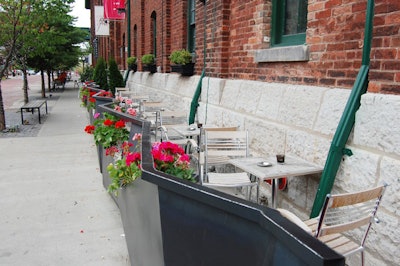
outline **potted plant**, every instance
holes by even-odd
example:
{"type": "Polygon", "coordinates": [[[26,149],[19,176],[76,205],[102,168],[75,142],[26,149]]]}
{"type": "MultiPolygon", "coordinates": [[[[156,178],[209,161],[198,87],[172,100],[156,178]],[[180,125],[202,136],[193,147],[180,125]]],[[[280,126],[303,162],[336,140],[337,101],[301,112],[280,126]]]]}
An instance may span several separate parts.
{"type": "Polygon", "coordinates": [[[136,72],[137,70],[137,58],[134,56],[130,57],[128,57],[127,60],[128,69],[133,71],[136,72]]]}
{"type": "MultiPolygon", "coordinates": [[[[112,181],[108,187],[108,192],[112,193],[116,196],[118,196],[118,189],[131,183],[141,176],[141,148],[140,146],[141,134],[135,134],[132,140],[135,143],[131,143],[126,141],[122,143],[120,147],[115,146],[110,149],[109,155],[113,156],[117,159],[106,167],[112,181]]],[[[168,142],[157,142],[153,143],[151,153],[153,157],[155,169],[187,181],[195,182],[193,175],[193,169],[190,168],[190,158],[180,146],[174,143],[166,141],[168,142]]]]}
{"type": "Polygon", "coordinates": [[[144,54],[141,59],[143,66],[143,70],[146,71],[150,71],[151,73],[155,73],[156,71],[155,58],[154,54],[144,54]]]}
{"type": "Polygon", "coordinates": [[[172,64],[171,67],[171,71],[180,73],[185,76],[189,76],[193,75],[194,71],[194,63],[192,63],[192,55],[189,51],[185,49],[180,49],[182,50],[177,50],[173,51],[169,57],[170,60],[172,64]]]}

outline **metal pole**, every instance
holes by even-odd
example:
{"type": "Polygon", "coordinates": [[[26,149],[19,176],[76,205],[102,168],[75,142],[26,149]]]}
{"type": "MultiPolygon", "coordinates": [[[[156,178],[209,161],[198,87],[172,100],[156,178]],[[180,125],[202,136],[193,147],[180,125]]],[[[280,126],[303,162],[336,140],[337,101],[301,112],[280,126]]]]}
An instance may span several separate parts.
{"type": "Polygon", "coordinates": [[[363,52],[362,65],[358,74],[352,90],[337,129],[333,138],[326,162],[324,169],[311,212],[310,217],[313,218],[318,216],[324,202],[326,195],[330,193],[332,189],[338,169],[340,165],[343,155],[352,155],[351,150],[346,149],[345,146],[354,124],[355,120],[355,114],[359,107],[361,96],[367,91],[368,83],[368,77],[372,36],[374,12],[374,0],[368,0],[367,7],[365,30],[363,52]]]}

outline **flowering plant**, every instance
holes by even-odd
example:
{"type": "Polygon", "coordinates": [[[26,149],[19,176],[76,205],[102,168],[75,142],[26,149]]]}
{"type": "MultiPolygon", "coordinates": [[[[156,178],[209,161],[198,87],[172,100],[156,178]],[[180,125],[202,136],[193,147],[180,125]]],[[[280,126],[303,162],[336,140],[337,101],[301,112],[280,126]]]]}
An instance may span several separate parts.
{"type": "MultiPolygon", "coordinates": [[[[110,155],[116,155],[117,159],[106,168],[109,173],[112,181],[108,188],[108,192],[113,192],[118,196],[118,188],[128,185],[138,178],[142,174],[141,165],[141,153],[139,152],[141,135],[136,133],[132,140],[138,144],[136,145],[128,144],[124,142],[120,149],[115,149],[116,153],[110,155]],[[133,147],[134,151],[132,152],[129,150],[133,147]]],[[[182,179],[194,182],[193,171],[189,165],[190,161],[189,157],[179,145],[169,142],[155,142],[152,147],[152,154],[154,161],[154,167],[158,170],[175,176],[182,179]]]]}
{"type": "Polygon", "coordinates": [[[86,107],[89,111],[89,109],[94,109],[95,107],[95,101],[96,101],[93,97],[94,94],[96,94],[96,92],[89,89],[91,88],[88,87],[82,87],[80,91],[80,97],[82,102],[82,106],[86,107]]]}
{"type": "Polygon", "coordinates": [[[151,151],[154,161],[154,167],[158,170],[169,174],[185,180],[194,181],[193,175],[193,169],[190,168],[190,157],[184,152],[183,148],[176,144],[171,142],[155,142],[152,147],[152,151],[151,151]]]}
{"type": "Polygon", "coordinates": [[[138,111],[135,107],[134,109],[134,104],[132,100],[126,97],[117,96],[115,97],[114,106],[114,110],[117,111],[129,114],[129,115],[136,116],[138,112],[138,111]]]}
{"type": "MultiPolygon", "coordinates": [[[[85,87],[85,86],[81,88],[80,93],[80,97],[82,102],[82,106],[86,107],[89,111],[89,109],[94,109],[96,100],[93,96],[98,92],[95,91],[90,89],[90,87],[85,87]]],[[[97,94],[97,96],[106,97],[113,97],[112,93],[109,91],[101,90],[100,93],[97,94]]]]}
{"type": "Polygon", "coordinates": [[[129,136],[129,132],[126,127],[125,121],[107,113],[103,113],[105,119],[99,119],[100,114],[96,113],[94,116],[95,120],[93,125],[89,125],[85,127],[85,132],[89,133],[94,135],[94,140],[97,145],[101,144],[105,149],[109,148],[113,146],[117,146],[117,144],[128,140],[129,136]]]}
{"type": "MultiPolygon", "coordinates": [[[[110,152],[105,155],[114,156],[115,160],[114,163],[110,163],[107,167],[110,177],[112,180],[108,188],[108,192],[113,193],[117,196],[118,194],[118,189],[131,183],[141,176],[141,166],[140,168],[141,155],[139,151],[131,152],[130,149],[132,148],[133,144],[127,142],[123,142],[121,146],[121,150],[118,149],[118,147],[114,146],[108,150],[110,152]]],[[[136,134],[132,140],[140,141],[142,135],[136,134]]],[[[135,150],[140,146],[136,145],[135,150]]]]}

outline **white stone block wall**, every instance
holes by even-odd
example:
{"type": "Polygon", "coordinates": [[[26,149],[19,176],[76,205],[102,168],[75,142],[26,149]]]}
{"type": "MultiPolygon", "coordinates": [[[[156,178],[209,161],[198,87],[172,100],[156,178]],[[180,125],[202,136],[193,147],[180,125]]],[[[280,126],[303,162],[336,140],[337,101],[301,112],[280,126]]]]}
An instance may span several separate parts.
{"type": "MultiPolygon", "coordinates": [[[[287,154],[293,154],[324,167],[332,139],[351,91],[347,89],[280,84],[242,80],[231,80],[205,77],[202,82],[202,92],[196,119],[201,123],[222,126],[237,126],[250,132],[250,149],[252,155],[272,155],[284,149],[287,154]]],[[[385,182],[389,184],[378,214],[380,222],[372,227],[367,244],[366,265],[400,265],[400,253],[396,252],[400,243],[400,194],[396,191],[400,190],[400,96],[368,93],[362,96],[360,108],[356,115],[355,125],[347,145],[354,155],[344,157],[336,177],[333,193],[351,192],[371,187],[385,182]]],[[[183,77],[178,74],[147,73],[137,72],[130,74],[127,85],[130,89],[150,95],[151,99],[163,101],[173,110],[185,110],[189,113],[191,101],[199,82],[199,76],[183,77]]],[[[319,175],[314,176],[289,178],[288,189],[279,192],[278,203],[280,207],[289,209],[304,219],[308,218],[312,207],[319,182],[319,175]]],[[[263,196],[270,200],[270,186],[264,183],[261,191],[263,196]]],[[[359,256],[354,256],[348,260],[348,265],[360,265],[359,256]]]]}

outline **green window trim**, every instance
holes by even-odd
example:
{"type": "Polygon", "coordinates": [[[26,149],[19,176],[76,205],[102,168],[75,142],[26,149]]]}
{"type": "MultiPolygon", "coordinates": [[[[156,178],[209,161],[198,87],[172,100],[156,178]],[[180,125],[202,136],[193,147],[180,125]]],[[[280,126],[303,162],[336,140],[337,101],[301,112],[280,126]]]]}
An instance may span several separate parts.
{"type": "Polygon", "coordinates": [[[151,15],[152,26],[153,38],[152,42],[153,46],[153,50],[152,53],[156,59],[157,55],[157,16],[154,10],[151,15]]]}
{"type": "Polygon", "coordinates": [[[187,50],[192,53],[195,52],[195,18],[196,13],[195,6],[196,8],[195,0],[189,0],[188,3],[188,14],[187,23],[188,21],[187,30],[187,39],[188,37],[187,44],[187,50]]]}
{"type": "Polygon", "coordinates": [[[297,14],[296,21],[297,25],[300,29],[297,28],[296,31],[305,31],[293,34],[285,34],[287,18],[286,15],[286,4],[288,0],[272,0],[272,16],[271,39],[271,47],[278,47],[296,45],[300,45],[305,44],[306,34],[305,32],[307,20],[307,0],[298,0],[303,2],[299,3],[297,7],[297,14]]]}

